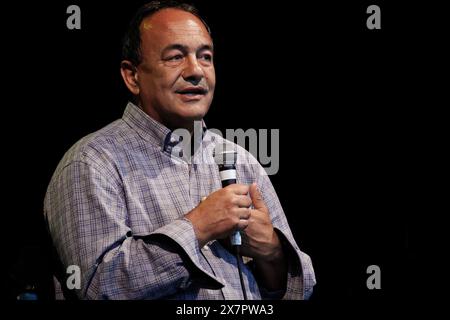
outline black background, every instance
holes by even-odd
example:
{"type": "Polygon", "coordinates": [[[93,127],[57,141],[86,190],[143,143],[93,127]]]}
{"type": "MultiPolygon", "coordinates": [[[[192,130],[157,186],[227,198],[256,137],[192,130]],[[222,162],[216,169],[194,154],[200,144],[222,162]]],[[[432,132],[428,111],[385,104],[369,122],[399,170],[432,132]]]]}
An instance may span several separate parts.
{"type": "MultiPolygon", "coordinates": [[[[404,1],[359,1],[311,1],[295,5],[290,1],[194,1],[212,29],[216,52],[215,59],[217,79],[216,94],[206,122],[210,128],[255,128],[280,129],[280,170],[272,179],[300,248],[312,257],[318,282],[313,299],[317,301],[348,299],[368,301],[397,300],[405,298],[410,292],[412,264],[418,260],[418,254],[412,247],[410,215],[421,205],[414,190],[417,177],[417,149],[425,124],[419,105],[426,100],[420,89],[431,59],[432,42],[417,14],[427,15],[431,9],[404,1]],[[366,9],[371,3],[381,6],[382,30],[368,30],[366,9]],[[368,290],[366,268],[373,263],[381,268],[381,290],[368,290]]],[[[8,272],[6,293],[13,300],[26,284],[35,283],[43,290],[40,298],[45,299],[44,283],[48,278],[47,253],[42,221],[42,204],[48,182],[64,152],[81,137],[106,125],[121,116],[127,101],[127,92],[119,73],[121,38],[132,15],[143,1],[85,1],[29,2],[17,3],[15,8],[3,13],[12,19],[4,27],[5,77],[8,83],[4,108],[4,147],[8,169],[3,174],[8,187],[3,194],[6,200],[5,213],[11,220],[7,222],[5,237],[10,240],[5,248],[8,272]],[[68,30],[66,9],[71,3],[81,6],[81,30],[68,30]]]]}

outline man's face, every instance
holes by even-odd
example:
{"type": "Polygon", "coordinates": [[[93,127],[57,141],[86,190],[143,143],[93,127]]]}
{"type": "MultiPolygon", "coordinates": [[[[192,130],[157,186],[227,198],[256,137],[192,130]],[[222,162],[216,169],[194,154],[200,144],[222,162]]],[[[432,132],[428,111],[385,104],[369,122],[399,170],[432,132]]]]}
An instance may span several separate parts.
{"type": "Polygon", "coordinates": [[[213,44],[210,36],[202,22],[195,16],[187,12],[175,9],[164,9],[145,19],[140,25],[142,62],[137,68],[137,75],[139,90],[139,97],[142,109],[156,120],[173,129],[180,127],[192,128],[193,121],[202,119],[207,112],[212,101],[215,87],[215,72],[213,62],[213,44]]]}

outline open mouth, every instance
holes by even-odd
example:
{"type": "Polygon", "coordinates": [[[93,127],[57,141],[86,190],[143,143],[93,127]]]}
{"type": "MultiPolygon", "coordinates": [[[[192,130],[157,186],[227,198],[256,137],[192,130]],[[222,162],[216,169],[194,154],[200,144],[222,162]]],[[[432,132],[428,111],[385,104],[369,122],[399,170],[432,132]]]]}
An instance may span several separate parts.
{"type": "Polygon", "coordinates": [[[189,97],[192,97],[200,95],[205,95],[207,92],[207,90],[201,87],[189,87],[178,90],[177,89],[176,93],[189,97]]]}
{"type": "Polygon", "coordinates": [[[193,103],[201,101],[204,98],[208,91],[205,89],[201,87],[187,87],[182,89],[175,91],[176,93],[183,102],[188,103],[193,103]]]}

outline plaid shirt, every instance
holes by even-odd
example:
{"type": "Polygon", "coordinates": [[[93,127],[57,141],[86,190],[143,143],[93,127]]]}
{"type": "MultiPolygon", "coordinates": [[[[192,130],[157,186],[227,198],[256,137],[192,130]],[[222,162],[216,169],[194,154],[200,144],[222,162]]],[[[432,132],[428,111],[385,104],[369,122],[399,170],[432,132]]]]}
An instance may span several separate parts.
{"type": "MultiPolygon", "coordinates": [[[[151,118],[134,104],[128,103],[122,118],[77,142],[64,156],[53,175],[45,197],[44,212],[55,247],[63,266],[76,265],[81,268],[81,289],[75,290],[78,297],[84,299],[243,299],[235,257],[217,241],[212,241],[200,249],[191,222],[183,217],[198,204],[202,198],[221,188],[219,173],[212,154],[215,144],[224,142],[222,137],[206,129],[200,145],[190,162],[179,150],[179,136],[151,118]]],[[[279,234],[288,257],[288,280],[286,292],[280,293],[286,299],[306,299],[311,295],[315,277],[310,258],[299,249],[293,237],[274,189],[264,170],[248,152],[238,146],[237,174],[238,182],[248,184],[256,182],[269,209],[273,225],[279,234]]],[[[247,263],[243,270],[248,299],[279,298],[280,294],[270,292],[259,286],[252,270],[252,263],[247,263]]]]}

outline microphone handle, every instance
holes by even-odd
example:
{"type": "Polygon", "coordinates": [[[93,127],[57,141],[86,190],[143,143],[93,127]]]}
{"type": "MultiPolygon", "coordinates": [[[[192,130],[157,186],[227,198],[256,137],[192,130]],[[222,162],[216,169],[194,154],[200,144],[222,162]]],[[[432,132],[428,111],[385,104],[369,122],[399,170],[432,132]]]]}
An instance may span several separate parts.
{"type": "MultiPolygon", "coordinates": [[[[222,187],[225,187],[229,185],[237,183],[236,182],[236,172],[235,165],[233,164],[223,164],[219,165],[219,171],[222,184],[222,187]]],[[[239,231],[235,231],[230,237],[231,243],[234,246],[238,246],[242,244],[242,242],[241,235],[239,231]]]]}

